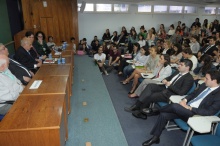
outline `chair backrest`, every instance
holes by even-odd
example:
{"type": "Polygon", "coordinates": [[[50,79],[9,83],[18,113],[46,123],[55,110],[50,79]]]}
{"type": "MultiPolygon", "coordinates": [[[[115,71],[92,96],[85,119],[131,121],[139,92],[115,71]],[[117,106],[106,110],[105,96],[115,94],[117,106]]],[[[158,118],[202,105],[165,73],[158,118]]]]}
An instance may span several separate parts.
{"type": "Polygon", "coordinates": [[[188,96],[190,94],[195,90],[196,86],[195,81],[193,85],[191,88],[187,93],[188,96]]]}

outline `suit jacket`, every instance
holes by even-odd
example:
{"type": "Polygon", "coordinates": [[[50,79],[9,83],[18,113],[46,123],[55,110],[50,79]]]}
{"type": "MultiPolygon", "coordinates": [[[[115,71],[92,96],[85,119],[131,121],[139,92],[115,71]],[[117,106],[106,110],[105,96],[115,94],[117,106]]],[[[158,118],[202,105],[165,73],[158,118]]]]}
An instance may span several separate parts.
{"type": "MultiPolygon", "coordinates": [[[[217,89],[213,91],[204,98],[200,104],[198,108],[192,108],[192,112],[198,115],[200,115],[207,116],[216,114],[220,109],[220,87],[217,88],[217,89]]],[[[199,89],[194,91],[194,92],[186,97],[184,98],[187,99],[187,103],[188,102],[194,99],[195,98],[203,91],[207,88],[205,84],[205,83],[201,85],[200,85],[199,89]]]]}
{"type": "Polygon", "coordinates": [[[32,77],[28,69],[24,66],[18,62],[12,59],[10,59],[9,68],[9,69],[11,72],[11,73],[15,75],[17,79],[19,79],[25,86],[27,83],[28,82],[24,81],[23,76],[29,77],[30,78],[32,77]]]}
{"type": "Polygon", "coordinates": [[[204,47],[198,52],[202,52],[200,53],[204,54],[202,53],[207,54],[213,56],[214,56],[216,55],[212,52],[217,51],[218,51],[217,47],[215,45],[213,46],[205,52],[204,52],[209,45],[204,47]]]}
{"type": "MultiPolygon", "coordinates": [[[[191,74],[189,72],[187,73],[178,79],[175,83],[176,84],[172,84],[166,89],[168,90],[164,90],[163,93],[168,97],[170,97],[172,95],[186,95],[189,90],[190,90],[194,83],[194,80],[191,74]]],[[[171,81],[173,77],[175,77],[178,73],[179,75],[179,71],[177,71],[170,76],[164,79],[168,80],[166,81],[171,81]]]]}
{"type": "Polygon", "coordinates": [[[31,53],[30,55],[22,46],[20,46],[15,53],[14,59],[25,66],[30,70],[34,69],[34,64],[37,64],[38,63],[32,55],[31,57],[31,53]]]}

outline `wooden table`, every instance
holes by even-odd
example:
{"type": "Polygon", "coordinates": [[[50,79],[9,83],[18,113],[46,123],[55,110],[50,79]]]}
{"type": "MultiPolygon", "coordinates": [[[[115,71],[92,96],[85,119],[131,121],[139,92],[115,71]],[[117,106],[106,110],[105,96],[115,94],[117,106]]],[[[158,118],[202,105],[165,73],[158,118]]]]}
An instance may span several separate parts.
{"type": "Polygon", "coordinates": [[[69,102],[68,108],[68,112],[69,114],[71,109],[70,106],[70,97],[72,94],[72,70],[70,65],[46,65],[44,66],[45,65],[41,66],[35,75],[34,78],[36,77],[51,76],[65,76],[69,77],[70,80],[68,82],[68,89],[69,93],[68,98],[69,96],[68,104],[69,102]]]}
{"type": "Polygon", "coordinates": [[[0,145],[3,146],[61,146],[65,146],[65,140],[67,132],[67,122],[65,108],[65,95],[63,94],[57,95],[52,94],[48,95],[21,95],[13,105],[0,124],[0,145]]]}
{"type": "Polygon", "coordinates": [[[70,96],[69,92],[70,92],[68,87],[69,87],[68,83],[69,81],[69,77],[65,76],[34,76],[33,78],[24,89],[21,94],[22,95],[53,95],[60,94],[64,95],[66,94],[68,95],[66,100],[67,110],[69,114],[70,110],[70,96]],[[42,80],[42,82],[38,89],[29,89],[32,84],[35,80],[42,80]]]}

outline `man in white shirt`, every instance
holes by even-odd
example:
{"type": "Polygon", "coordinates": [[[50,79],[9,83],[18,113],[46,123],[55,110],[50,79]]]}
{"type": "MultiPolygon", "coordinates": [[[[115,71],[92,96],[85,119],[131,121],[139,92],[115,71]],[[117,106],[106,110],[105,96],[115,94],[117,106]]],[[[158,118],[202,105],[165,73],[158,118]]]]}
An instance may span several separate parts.
{"type": "MultiPolygon", "coordinates": [[[[9,64],[9,60],[7,56],[3,55],[0,55],[0,90],[0,103],[2,103],[6,101],[14,101],[18,98],[19,94],[23,91],[24,86],[22,85],[21,81],[16,78],[10,71],[8,68],[9,64]]],[[[9,109],[10,109],[11,105],[9,104],[0,104],[0,114],[6,114],[9,109]]]]}
{"type": "Polygon", "coordinates": [[[101,45],[98,50],[98,53],[94,55],[94,60],[96,64],[98,64],[100,70],[106,75],[108,75],[108,74],[104,66],[104,65],[106,58],[106,54],[103,53],[103,49],[101,45]]]}

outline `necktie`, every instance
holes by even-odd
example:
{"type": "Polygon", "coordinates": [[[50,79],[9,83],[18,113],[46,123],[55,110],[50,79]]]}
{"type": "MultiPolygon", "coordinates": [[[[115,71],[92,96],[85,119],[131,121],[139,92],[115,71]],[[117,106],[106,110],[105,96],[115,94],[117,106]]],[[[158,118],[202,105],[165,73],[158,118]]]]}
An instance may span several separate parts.
{"type": "Polygon", "coordinates": [[[159,76],[159,74],[163,67],[162,66],[158,72],[157,76],[155,77],[158,78],[159,76]]]}
{"type": "Polygon", "coordinates": [[[179,74],[175,80],[173,81],[171,85],[174,85],[177,80],[183,75],[179,74]]]}
{"type": "Polygon", "coordinates": [[[37,57],[40,57],[40,55],[39,55],[34,47],[32,47],[32,48],[37,55],[37,57]]]}
{"type": "Polygon", "coordinates": [[[195,98],[186,104],[189,105],[201,99],[206,97],[208,93],[211,89],[209,88],[208,87],[205,91],[200,94],[195,98]]]}

